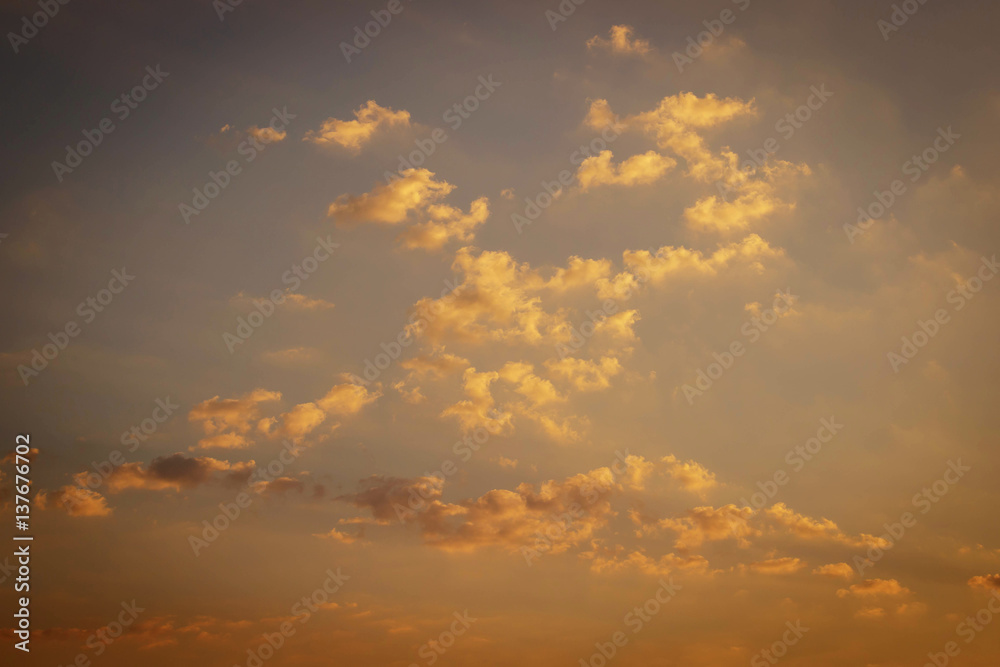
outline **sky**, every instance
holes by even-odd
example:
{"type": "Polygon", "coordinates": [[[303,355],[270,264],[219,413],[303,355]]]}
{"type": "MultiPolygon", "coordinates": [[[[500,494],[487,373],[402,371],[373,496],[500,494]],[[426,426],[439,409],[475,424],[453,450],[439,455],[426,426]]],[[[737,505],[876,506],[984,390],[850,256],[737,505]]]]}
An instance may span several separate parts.
{"type": "Polygon", "coordinates": [[[180,0],[168,4],[2,0],[5,157],[0,188],[0,289],[6,308],[0,335],[0,501],[5,519],[0,564],[3,665],[367,666],[812,667],[995,666],[1000,655],[1000,557],[996,393],[1000,312],[997,7],[985,2],[600,1],[481,3],[417,0],[346,3],[180,0]],[[14,623],[29,595],[29,653],[14,623]],[[30,543],[30,575],[20,583],[15,549],[30,543]]]}

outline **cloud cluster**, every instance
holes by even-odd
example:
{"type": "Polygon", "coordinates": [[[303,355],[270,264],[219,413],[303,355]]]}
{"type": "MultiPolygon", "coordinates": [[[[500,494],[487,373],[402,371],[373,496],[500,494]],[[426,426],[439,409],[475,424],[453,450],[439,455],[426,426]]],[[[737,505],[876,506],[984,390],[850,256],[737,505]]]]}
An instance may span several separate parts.
{"type": "Polygon", "coordinates": [[[356,119],[346,121],[331,117],[324,121],[319,129],[307,132],[303,140],[321,146],[338,145],[355,154],[359,153],[362,147],[371,140],[378,129],[397,126],[410,127],[410,113],[404,110],[398,111],[378,105],[374,100],[370,100],[353,112],[356,119]]]}

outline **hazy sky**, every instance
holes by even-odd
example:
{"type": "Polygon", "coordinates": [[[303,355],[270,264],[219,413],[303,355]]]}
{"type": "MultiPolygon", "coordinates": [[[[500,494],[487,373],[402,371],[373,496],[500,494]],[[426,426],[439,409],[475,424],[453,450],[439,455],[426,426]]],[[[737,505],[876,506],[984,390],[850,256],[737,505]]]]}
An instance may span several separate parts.
{"type": "MultiPolygon", "coordinates": [[[[996,397],[1000,292],[997,6],[984,2],[683,1],[274,3],[191,0],[159,4],[4,2],[4,177],[0,182],[0,287],[7,305],[0,360],[4,457],[24,432],[32,444],[32,655],[16,652],[8,621],[0,631],[10,664],[379,666],[813,666],[996,665],[1000,652],[1000,558],[996,397]]],[[[3,609],[14,609],[13,546],[0,552],[3,609]]],[[[13,522],[13,460],[0,467],[0,502],[13,522]]]]}

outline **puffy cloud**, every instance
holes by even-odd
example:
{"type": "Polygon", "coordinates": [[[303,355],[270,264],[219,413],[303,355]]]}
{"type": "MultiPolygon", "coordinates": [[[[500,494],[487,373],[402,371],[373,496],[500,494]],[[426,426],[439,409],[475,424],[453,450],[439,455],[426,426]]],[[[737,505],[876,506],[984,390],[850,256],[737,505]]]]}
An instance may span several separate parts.
{"type": "Polygon", "coordinates": [[[287,136],[287,132],[276,130],[270,127],[262,127],[252,126],[247,129],[247,132],[261,143],[266,144],[283,141],[287,136]]]}
{"type": "Polygon", "coordinates": [[[281,415],[278,419],[264,420],[261,424],[261,429],[271,435],[278,435],[289,439],[297,443],[326,420],[327,412],[315,403],[310,402],[296,405],[292,410],[281,415]],[[271,427],[280,419],[280,426],[272,431],[271,427]]]}
{"type": "MultiPolygon", "coordinates": [[[[742,117],[756,114],[753,101],[746,102],[737,98],[719,98],[712,93],[702,98],[690,93],[679,93],[673,96],[663,98],[655,109],[625,118],[621,121],[623,125],[640,129],[653,137],[660,148],[669,149],[686,160],[688,167],[688,175],[701,182],[711,182],[724,176],[729,166],[729,161],[722,155],[714,154],[708,147],[704,139],[696,130],[712,127],[742,117]]],[[[587,125],[615,117],[606,100],[593,100],[588,116],[587,125]]]]}
{"type": "Polygon", "coordinates": [[[690,574],[696,573],[703,574],[709,572],[709,561],[700,555],[682,556],[672,553],[666,554],[657,559],[651,557],[641,550],[628,552],[624,546],[619,545],[609,548],[600,544],[600,540],[594,540],[594,550],[581,554],[582,557],[591,560],[591,571],[600,574],[609,574],[636,571],[647,576],[656,577],[667,576],[680,570],[690,574]]]}
{"type": "Polygon", "coordinates": [[[885,539],[866,534],[855,537],[843,533],[835,523],[828,519],[816,519],[797,513],[789,508],[783,503],[778,503],[762,512],[764,516],[793,536],[804,539],[829,539],[852,547],[865,548],[875,546],[883,548],[889,546],[889,542],[885,539]]]}
{"type": "Polygon", "coordinates": [[[261,389],[257,389],[239,398],[231,399],[222,399],[217,395],[196,405],[189,413],[188,418],[190,422],[200,425],[207,436],[215,436],[203,438],[198,444],[199,448],[217,447],[232,448],[241,448],[252,444],[244,437],[260,419],[260,404],[280,400],[281,393],[261,389]]]}
{"type": "Polygon", "coordinates": [[[698,548],[706,541],[716,541],[735,539],[741,547],[749,546],[749,537],[759,535],[759,531],[751,526],[749,520],[753,515],[752,508],[740,508],[732,504],[718,508],[710,507],[697,507],[687,511],[686,516],[676,519],[669,518],[659,521],[660,526],[677,532],[675,548],[683,552],[698,548]]]}
{"type": "Polygon", "coordinates": [[[468,213],[463,213],[460,209],[447,205],[435,205],[427,207],[424,215],[428,220],[410,227],[400,234],[398,239],[406,249],[438,250],[452,240],[467,242],[473,240],[475,228],[484,223],[489,216],[489,200],[484,196],[472,202],[468,213]]]}
{"type": "Polygon", "coordinates": [[[586,158],[579,166],[576,174],[581,192],[602,185],[617,185],[628,186],[645,185],[655,182],[676,165],[676,161],[652,151],[630,157],[618,164],[612,163],[612,151],[604,150],[599,155],[586,158]]]}
{"type": "Polygon", "coordinates": [[[330,117],[324,121],[318,130],[306,132],[304,141],[323,146],[339,145],[356,154],[360,152],[362,146],[368,142],[379,128],[397,126],[408,127],[410,123],[410,114],[406,111],[395,111],[390,108],[380,106],[372,99],[354,111],[355,120],[346,121],[330,117]]]}
{"type": "Polygon", "coordinates": [[[633,38],[634,29],[627,25],[614,25],[609,32],[609,38],[605,39],[595,35],[587,41],[587,47],[592,50],[603,49],[616,54],[635,55],[644,56],[652,51],[648,40],[633,38]]]}
{"type": "Polygon", "coordinates": [[[823,565],[812,570],[812,573],[821,576],[835,578],[841,578],[847,580],[853,579],[855,575],[854,570],[848,563],[840,562],[842,563],[836,563],[823,565]]]}
{"type": "Polygon", "coordinates": [[[559,360],[550,360],[545,363],[550,372],[565,377],[578,391],[594,391],[609,388],[611,379],[623,371],[622,366],[616,357],[602,357],[599,361],[580,359],[572,357],[566,357],[559,360]]]}
{"type": "Polygon", "coordinates": [[[707,490],[717,486],[715,475],[700,464],[691,460],[683,462],[671,454],[661,459],[661,463],[664,464],[666,474],[676,481],[685,489],[702,495],[707,490]]]}
{"type": "Polygon", "coordinates": [[[417,377],[429,374],[439,377],[467,368],[469,364],[468,360],[449,353],[437,351],[431,354],[418,355],[400,362],[400,366],[408,370],[417,377]]]}
{"type": "Polygon", "coordinates": [[[339,196],[329,208],[328,214],[340,226],[351,226],[365,222],[393,225],[414,222],[396,238],[407,249],[438,250],[452,240],[467,242],[473,241],[475,229],[489,218],[489,199],[481,197],[472,202],[467,213],[456,207],[438,202],[455,189],[451,183],[435,180],[434,173],[426,169],[406,169],[401,176],[377,185],[371,192],[356,196],[346,194],[339,196]]]}
{"type": "MultiPolygon", "coordinates": [[[[178,453],[173,455],[154,458],[146,467],[136,462],[126,463],[114,469],[106,481],[106,486],[110,492],[115,493],[130,489],[163,490],[171,490],[178,491],[209,483],[247,484],[256,464],[252,461],[233,463],[209,457],[188,457],[183,454],[178,453]]],[[[77,474],[78,482],[82,482],[88,472],[77,474]]]]}
{"type": "Polygon", "coordinates": [[[500,376],[498,372],[480,372],[471,367],[465,370],[463,376],[464,390],[467,398],[447,407],[440,415],[445,418],[452,417],[458,420],[463,432],[469,432],[484,426],[489,432],[500,432],[510,423],[511,414],[497,411],[490,387],[500,376]]]}
{"type": "Polygon", "coordinates": [[[382,396],[382,390],[376,387],[370,390],[364,385],[349,383],[344,383],[335,386],[323,397],[315,401],[318,407],[328,414],[343,416],[355,415],[382,396]]]}
{"type": "Polygon", "coordinates": [[[837,591],[837,596],[842,598],[850,596],[865,598],[880,596],[893,597],[902,596],[912,592],[908,589],[900,585],[898,581],[894,579],[867,579],[846,589],[841,589],[837,591]]]}
{"type": "Polygon", "coordinates": [[[973,588],[978,588],[986,590],[1000,591],[1000,574],[992,574],[988,575],[974,576],[967,581],[968,585],[973,588]]]}
{"type": "Polygon", "coordinates": [[[315,534],[314,536],[332,540],[346,544],[352,544],[359,541],[361,539],[359,535],[350,535],[342,532],[335,528],[326,533],[320,534],[315,534]]]}
{"type": "Polygon", "coordinates": [[[110,515],[113,510],[107,506],[106,498],[99,493],[81,486],[66,485],[50,494],[42,491],[35,495],[35,505],[42,510],[50,508],[60,509],[73,517],[100,517],[110,515]]]}
{"type": "Polygon", "coordinates": [[[546,288],[559,293],[575,288],[592,286],[596,281],[609,275],[611,270],[611,262],[606,259],[584,259],[572,255],[567,262],[567,266],[558,268],[555,273],[545,284],[546,288]]]}
{"type": "Polygon", "coordinates": [[[407,169],[402,172],[402,176],[387,183],[379,183],[371,192],[356,196],[346,194],[339,196],[329,208],[328,215],[336,221],[338,225],[348,226],[362,222],[370,222],[394,225],[408,221],[412,212],[424,208],[446,196],[454,190],[454,186],[446,182],[434,180],[434,173],[426,169],[407,169]]]}
{"type": "Polygon", "coordinates": [[[751,572],[761,574],[791,574],[799,571],[806,567],[806,563],[798,558],[790,557],[778,558],[755,562],[750,563],[745,569],[751,572]]]}
{"type": "Polygon", "coordinates": [[[739,265],[755,272],[764,271],[763,260],[785,257],[783,249],[773,247],[756,234],[750,234],[741,241],[720,246],[710,255],[684,247],[664,246],[652,253],[648,250],[625,251],[623,255],[625,270],[610,278],[597,280],[598,297],[625,300],[631,298],[645,283],[660,284],[670,278],[701,276],[714,276],[727,267],[739,265]]]}

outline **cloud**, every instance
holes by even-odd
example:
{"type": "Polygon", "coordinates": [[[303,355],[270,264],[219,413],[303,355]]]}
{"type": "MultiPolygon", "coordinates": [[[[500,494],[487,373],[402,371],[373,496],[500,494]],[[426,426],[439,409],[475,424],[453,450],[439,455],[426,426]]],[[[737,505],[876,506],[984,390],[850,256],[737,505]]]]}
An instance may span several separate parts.
{"type": "Polygon", "coordinates": [[[247,133],[259,141],[260,143],[267,144],[279,142],[283,140],[287,137],[287,132],[276,130],[270,127],[263,128],[255,126],[247,128],[247,133]]]}
{"type": "Polygon", "coordinates": [[[795,512],[782,503],[778,503],[762,511],[764,516],[793,536],[803,539],[829,539],[855,548],[879,547],[883,549],[891,545],[886,539],[866,534],[862,534],[856,537],[845,534],[839,528],[836,523],[828,519],[815,519],[795,512]]]}
{"type": "Polygon", "coordinates": [[[611,378],[622,372],[623,368],[617,358],[604,356],[598,361],[568,357],[558,360],[548,360],[546,365],[550,372],[563,377],[567,379],[576,390],[585,392],[607,389],[610,385],[611,378]]]}
{"type": "Polygon", "coordinates": [[[361,223],[373,223],[391,225],[413,223],[396,238],[405,249],[438,250],[451,241],[471,242],[474,237],[474,231],[489,218],[489,198],[481,197],[472,202],[467,213],[456,207],[438,202],[454,190],[455,186],[447,182],[435,180],[434,173],[426,169],[405,169],[400,176],[387,183],[377,184],[371,192],[356,196],[345,194],[338,197],[329,207],[328,214],[338,226],[349,227],[361,223]]]}
{"type": "MultiPolygon", "coordinates": [[[[660,148],[669,149],[686,160],[688,168],[687,174],[695,180],[708,183],[723,177],[729,167],[729,162],[724,155],[717,155],[708,148],[705,139],[696,131],[716,126],[742,116],[751,116],[756,114],[753,100],[747,102],[737,98],[719,98],[712,93],[702,98],[688,92],[682,92],[662,99],[655,109],[624,118],[621,122],[624,126],[636,128],[652,136],[660,148]]],[[[593,128],[615,116],[606,100],[592,100],[586,123],[593,128]]]]}
{"type": "Polygon", "coordinates": [[[447,205],[435,205],[427,207],[423,217],[428,217],[428,221],[413,225],[401,233],[397,239],[406,249],[438,250],[452,240],[468,242],[473,240],[475,228],[484,223],[489,216],[489,200],[484,196],[472,202],[468,213],[463,213],[460,209],[447,205]]]}
{"type": "Polygon", "coordinates": [[[281,396],[280,392],[257,389],[241,397],[233,399],[222,399],[217,395],[196,405],[189,413],[188,418],[191,423],[200,425],[207,437],[198,441],[198,448],[220,447],[225,448],[242,448],[253,444],[244,436],[256,425],[260,418],[260,404],[280,400],[281,396]]]}
{"type": "Polygon", "coordinates": [[[993,574],[989,575],[974,576],[967,581],[968,585],[973,588],[996,591],[1000,591],[1000,574],[993,574]]]}
{"type": "Polygon", "coordinates": [[[689,510],[684,517],[662,519],[658,524],[677,533],[675,548],[683,552],[699,548],[704,542],[735,539],[741,547],[749,546],[748,538],[759,534],[759,530],[752,528],[748,520],[753,516],[752,508],[740,508],[732,504],[718,508],[710,507],[697,507],[689,510]]]}
{"type": "Polygon", "coordinates": [[[397,126],[410,127],[410,114],[406,111],[395,111],[390,108],[380,106],[372,99],[354,111],[355,120],[345,121],[330,117],[324,121],[318,130],[306,132],[305,141],[321,146],[340,145],[356,155],[367,142],[368,143],[379,128],[397,126]]]}
{"type": "Polygon", "coordinates": [[[592,50],[605,50],[615,54],[643,56],[649,54],[652,50],[647,40],[633,38],[633,27],[626,25],[615,25],[609,30],[609,39],[604,39],[598,36],[594,36],[587,41],[587,47],[592,50]]]}
{"type": "Polygon", "coordinates": [[[110,515],[113,511],[107,504],[106,498],[99,493],[80,486],[66,485],[51,494],[41,491],[35,495],[35,504],[41,510],[51,508],[64,510],[71,517],[101,517],[110,515]]]}
{"type": "MultiPolygon", "coordinates": [[[[238,485],[247,484],[255,466],[254,461],[232,463],[210,457],[189,457],[180,453],[155,458],[145,467],[138,462],[126,463],[114,469],[105,483],[110,493],[118,493],[125,490],[134,489],[179,491],[210,483],[234,484],[238,485]]],[[[82,482],[88,472],[77,474],[78,481],[82,482]]]]}
{"type": "Polygon", "coordinates": [[[691,460],[683,462],[671,454],[661,459],[661,463],[665,466],[665,472],[685,489],[692,492],[702,494],[707,490],[717,486],[715,475],[700,464],[691,460]]]}
{"type": "Polygon", "coordinates": [[[420,377],[429,374],[440,377],[468,368],[470,362],[466,359],[452,354],[435,351],[434,353],[415,356],[400,362],[401,367],[410,371],[413,376],[420,377]]]}
{"type": "Polygon", "coordinates": [[[781,557],[783,558],[770,559],[762,561],[750,563],[745,569],[755,573],[772,575],[791,574],[799,571],[806,567],[806,563],[798,558],[790,557],[781,557]]]}
{"type": "Polygon", "coordinates": [[[633,156],[616,165],[612,161],[612,151],[604,150],[599,155],[586,158],[578,168],[576,176],[581,192],[602,185],[620,185],[628,187],[653,183],[664,175],[676,165],[676,161],[651,150],[643,154],[633,156]]]}
{"type": "Polygon", "coordinates": [[[821,576],[833,578],[841,578],[847,580],[853,579],[855,575],[854,569],[847,563],[843,562],[823,565],[812,570],[812,573],[821,576]]]}
{"type": "Polygon", "coordinates": [[[891,597],[896,597],[909,594],[910,590],[900,585],[898,581],[894,579],[869,579],[853,585],[846,589],[838,589],[837,596],[842,598],[851,596],[865,598],[880,596],[891,597]]]}

